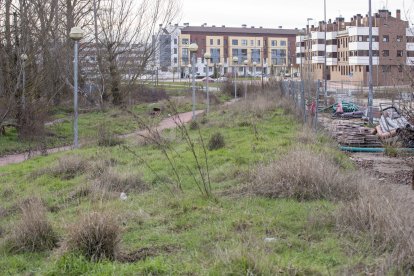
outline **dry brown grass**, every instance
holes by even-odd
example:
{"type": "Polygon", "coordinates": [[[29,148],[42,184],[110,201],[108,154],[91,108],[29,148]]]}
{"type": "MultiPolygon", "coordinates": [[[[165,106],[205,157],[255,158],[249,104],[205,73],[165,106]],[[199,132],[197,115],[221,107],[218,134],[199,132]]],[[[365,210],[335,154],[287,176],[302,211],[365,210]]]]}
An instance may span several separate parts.
{"type": "Polygon", "coordinates": [[[79,252],[91,261],[98,261],[106,259],[111,260],[115,260],[119,252],[120,239],[121,229],[112,214],[107,212],[93,212],[86,215],[77,223],[72,226],[69,230],[69,234],[66,243],[67,248],[72,251],[79,252]]]}
{"type": "Polygon", "coordinates": [[[414,204],[414,196],[402,189],[407,187],[387,186],[382,186],[366,183],[360,187],[360,197],[354,201],[343,205],[336,214],[337,227],[340,232],[354,237],[367,247],[370,252],[380,256],[385,255],[387,260],[380,270],[389,271],[396,268],[398,273],[407,275],[414,272],[414,214],[411,209],[414,204]]]}
{"type": "Polygon", "coordinates": [[[124,172],[122,173],[111,167],[110,167],[96,175],[95,176],[96,178],[92,180],[92,189],[95,193],[100,192],[106,193],[110,193],[117,192],[115,193],[130,192],[144,192],[149,190],[149,185],[142,179],[141,175],[136,173],[124,172]]]}
{"type": "Polygon", "coordinates": [[[54,176],[66,180],[72,179],[86,172],[88,168],[88,161],[80,155],[67,155],[60,158],[55,166],[51,167],[52,168],[41,169],[31,174],[31,176],[35,178],[46,174],[54,176]]]}
{"type": "Polygon", "coordinates": [[[25,201],[21,206],[22,214],[21,219],[14,228],[9,241],[10,250],[13,252],[39,252],[51,249],[55,247],[58,241],[58,238],[47,218],[46,208],[44,206],[41,200],[37,198],[33,198],[25,201]]]}
{"type": "Polygon", "coordinates": [[[351,200],[357,197],[358,193],[358,176],[342,171],[332,158],[324,154],[315,152],[305,147],[301,147],[292,150],[282,158],[269,164],[260,166],[253,170],[250,188],[252,193],[258,195],[273,198],[293,198],[299,200],[311,200],[324,199],[336,201],[345,200],[351,200]]]}

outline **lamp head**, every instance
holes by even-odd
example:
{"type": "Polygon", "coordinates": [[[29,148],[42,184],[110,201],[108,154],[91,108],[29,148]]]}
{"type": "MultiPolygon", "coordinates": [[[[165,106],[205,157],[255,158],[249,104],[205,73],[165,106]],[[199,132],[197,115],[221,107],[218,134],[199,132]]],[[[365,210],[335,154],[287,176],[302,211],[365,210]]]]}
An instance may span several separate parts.
{"type": "Polygon", "coordinates": [[[233,57],[233,59],[232,59],[234,63],[238,63],[239,60],[238,57],[233,57]]]}
{"type": "Polygon", "coordinates": [[[253,62],[253,66],[256,67],[257,66],[257,62],[253,62]]]}
{"type": "Polygon", "coordinates": [[[249,61],[247,60],[245,60],[244,63],[244,65],[248,65],[249,61]]]}
{"type": "Polygon", "coordinates": [[[198,50],[198,45],[196,43],[192,43],[191,45],[190,43],[189,50],[191,52],[197,52],[198,50]]]}
{"type": "Polygon", "coordinates": [[[84,36],[84,34],[83,30],[79,27],[73,27],[70,32],[69,36],[72,40],[77,41],[81,40],[84,36]]]}
{"type": "Polygon", "coordinates": [[[211,59],[211,54],[207,52],[204,54],[204,58],[207,60],[211,59]]]}

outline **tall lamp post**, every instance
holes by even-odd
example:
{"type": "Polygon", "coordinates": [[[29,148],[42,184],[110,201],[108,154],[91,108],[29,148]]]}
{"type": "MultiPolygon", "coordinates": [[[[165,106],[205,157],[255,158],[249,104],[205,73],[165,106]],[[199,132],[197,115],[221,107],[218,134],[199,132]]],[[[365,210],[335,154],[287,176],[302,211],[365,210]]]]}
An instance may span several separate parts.
{"type": "MultiPolygon", "coordinates": [[[[248,60],[244,60],[244,72],[246,78],[247,76],[247,70],[249,62],[248,60]]],[[[245,78],[244,82],[245,98],[247,98],[247,83],[245,78]]]]}
{"type": "Polygon", "coordinates": [[[238,57],[233,57],[233,61],[234,67],[233,66],[234,74],[234,85],[235,95],[235,99],[237,99],[237,76],[236,67],[237,69],[236,64],[237,64],[239,60],[238,57]]]}
{"type": "Polygon", "coordinates": [[[255,81],[256,75],[257,62],[253,62],[253,78],[255,81]]]}
{"type": "Polygon", "coordinates": [[[23,110],[25,110],[26,106],[25,91],[26,81],[25,70],[26,62],[28,58],[27,54],[22,54],[20,57],[20,58],[22,62],[22,102],[23,110]]]}
{"type": "Polygon", "coordinates": [[[206,63],[206,85],[207,103],[207,114],[209,113],[210,109],[210,105],[209,88],[209,69],[208,65],[209,61],[211,58],[211,54],[207,52],[204,55],[204,56],[206,63]]]}
{"type": "Polygon", "coordinates": [[[195,67],[196,59],[196,53],[198,50],[198,46],[196,43],[192,43],[191,45],[190,43],[189,50],[191,55],[192,81],[192,120],[194,120],[196,119],[195,108],[196,97],[195,92],[196,87],[195,86],[195,77],[196,65],[195,67]]]}
{"type": "Polygon", "coordinates": [[[79,147],[78,128],[78,54],[79,42],[84,36],[83,30],[79,27],[73,27],[71,30],[69,35],[71,39],[75,41],[74,50],[74,148],[78,148],[79,147]]]}

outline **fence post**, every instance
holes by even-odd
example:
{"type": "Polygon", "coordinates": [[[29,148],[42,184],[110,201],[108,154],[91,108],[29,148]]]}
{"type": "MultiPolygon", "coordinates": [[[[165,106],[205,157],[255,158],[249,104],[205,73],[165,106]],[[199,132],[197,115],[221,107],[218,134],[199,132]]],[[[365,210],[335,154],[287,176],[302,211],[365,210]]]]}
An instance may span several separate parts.
{"type": "Polygon", "coordinates": [[[307,117],[306,111],[306,107],[305,92],[304,82],[302,79],[301,84],[301,93],[302,103],[304,124],[306,123],[307,117]]]}
{"type": "Polygon", "coordinates": [[[320,86],[320,83],[318,79],[317,83],[316,98],[316,103],[315,116],[315,120],[314,124],[315,132],[317,132],[318,121],[319,105],[320,86]]]}

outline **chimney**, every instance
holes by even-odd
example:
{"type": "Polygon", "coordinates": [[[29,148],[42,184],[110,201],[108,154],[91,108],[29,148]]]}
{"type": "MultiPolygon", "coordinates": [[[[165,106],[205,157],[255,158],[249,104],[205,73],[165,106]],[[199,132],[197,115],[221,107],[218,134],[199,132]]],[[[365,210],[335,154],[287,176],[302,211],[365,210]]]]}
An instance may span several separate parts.
{"type": "Polygon", "coordinates": [[[262,25],[261,27],[260,25],[260,29],[263,29],[262,25]]]}
{"type": "Polygon", "coordinates": [[[222,24],[222,28],[225,28],[227,26],[223,25],[222,24]]]}
{"type": "Polygon", "coordinates": [[[247,28],[247,25],[245,24],[242,25],[243,28],[247,28]]]}
{"type": "Polygon", "coordinates": [[[397,9],[396,14],[396,18],[399,20],[401,20],[401,10],[399,9],[397,9]]]}
{"type": "Polygon", "coordinates": [[[306,30],[308,34],[309,32],[309,25],[306,25],[306,30]]]}
{"type": "Polygon", "coordinates": [[[251,26],[252,29],[256,28],[254,27],[256,26],[251,26]]]}
{"type": "Polygon", "coordinates": [[[214,25],[212,25],[212,27],[217,27],[214,25]]]}
{"type": "Polygon", "coordinates": [[[278,26],[279,29],[282,29],[284,27],[282,26],[278,26]]]}
{"type": "Polygon", "coordinates": [[[187,23],[182,24],[186,27],[190,27],[188,26],[191,24],[187,23]]]}

